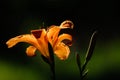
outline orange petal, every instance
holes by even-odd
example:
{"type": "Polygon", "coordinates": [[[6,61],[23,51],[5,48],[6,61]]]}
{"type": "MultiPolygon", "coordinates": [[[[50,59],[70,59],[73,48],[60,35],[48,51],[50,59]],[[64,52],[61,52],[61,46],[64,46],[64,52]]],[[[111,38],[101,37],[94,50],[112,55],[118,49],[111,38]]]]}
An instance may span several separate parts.
{"type": "Polygon", "coordinates": [[[55,45],[59,44],[60,43],[63,41],[66,42],[64,43],[70,46],[72,42],[72,36],[68,34],[61,34],[58,38],[58,39],[55,45]]]}
{"type": "Polygon", "coordinates": [[[55,53],[57,56],[58,57],[62,60],[64,60],[68,58],[70,52],[69,47],[64,44],[65,43],[61,43],[58,45],[57,46],[55,50],[55,53]]]}
{"type": "Polygon", "coordinates": [[[41,47],[39,50],[41,51],[42,55],[45,55],[43,56],[48,57],[49,56],[48,47],[48,43],[46,31],[45,29],[42,29],[38,30],[33,30],[31,31],[34,36],[36,37],[37,41],[41,47]]]}
{"type": "Polygon", "coordinates": [[[53,47],[53,43],[57,40],[60,29],[58,26],[52,26],[48,29],[47,36],[48,40],[53,47]]]}
{"type": "Polygon", "coordinates": [[[31,32],[35,37],[36,38],[40,38],[42,33],[43,29],[38,29],[40,30],[31,30],[31,32]]]}
{"type": "Polygon", "coordinates": [[[29,34],[25,34],[25,35],[16,36],[16,37],[10,39],[5,43],[9,46],[7,47],[10,48],[17,44],[17,43],[22,42],[26,42],[36,46],[38,45],[37,41],[34,36],[29,34]]]}
{"type": "Polygon", "coordinates": [[[73,29],[74,25],[72,21],[68,20],[66,20],[62,22],[60,26],[60,28],[69,28],[73,29]]]}
{"type": "Polygon", "coordinates": [[[36,39],[45,38],[46,34],[46,30],[44,29],[40,29],[38,30],[31,30],[31,32],[34,36],[36,39]]]}
{"type": "Polygon", "coordinates": [[[26,50],[26,54],[29,56],[35,56],[36,47],[33,46],[29,46],[26,50]]]}

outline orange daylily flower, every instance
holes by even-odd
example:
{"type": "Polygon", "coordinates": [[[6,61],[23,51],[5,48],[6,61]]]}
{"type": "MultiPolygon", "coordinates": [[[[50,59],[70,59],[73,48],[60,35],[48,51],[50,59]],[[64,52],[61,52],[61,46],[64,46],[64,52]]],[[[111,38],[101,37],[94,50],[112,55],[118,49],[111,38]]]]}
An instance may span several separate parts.
{"type": "Polygon", "coordinates": [[[65,29],[68,28],[73,29],[73,25],[74,26],[72,22],[72,21],[67,20],[63,22],[62,22],[60,26],[53,26],[49,27],[46,31],[45,29],[31,30],[31,34],[26,34],[17,36],[13,38],[12,38],[5,43],[9,46],[7,47],[10,48],[14,46],[18,43],[21,42],[25,42],[31,44],[31,46],[29,46],[26,50],[27,55],[29,56],[33,56],[35,55],[35,51],[38,50],[39,50],[44,57],[48,58],[50,57],[49,52],[48,46],[48,42],[50,43],[53,49],[54,53],[55,54],[62,60],[64,60],[68,58],[70,51],[68,46],[70,46],[70,44],[68,44],[68,45],[64,43],[64,40],[67,40],[67,42],[70,41],[71,43],[72,39],[72,36],[68,34],[66,34],[64,33],[59,35],[59,33],[61,29],[65,29]]]}

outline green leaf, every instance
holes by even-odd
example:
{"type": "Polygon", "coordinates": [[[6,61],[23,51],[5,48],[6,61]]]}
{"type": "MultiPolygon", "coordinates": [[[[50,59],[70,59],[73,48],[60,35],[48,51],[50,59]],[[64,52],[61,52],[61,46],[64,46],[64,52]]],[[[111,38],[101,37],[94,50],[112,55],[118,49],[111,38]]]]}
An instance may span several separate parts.
{"type": "Polygon", "coordinates": [[[83,79],[85,79],[88,73],[88,69],[83,73],[82,78],[83,79]]]}
{"type": "Polygon", "coordinates": [[[95,31],[94,31],[91,37],[88,48],[86,55],[86,62],[87,62],[91,59],[95,46],[97,37],[97,33],[99,32],[95,31]]]}
{"type": "Polygon", "coordinates": [[[81,63],[80,56],[77,52],[76,54],[76,60],[78,67],[81,73],[81,63]]]}

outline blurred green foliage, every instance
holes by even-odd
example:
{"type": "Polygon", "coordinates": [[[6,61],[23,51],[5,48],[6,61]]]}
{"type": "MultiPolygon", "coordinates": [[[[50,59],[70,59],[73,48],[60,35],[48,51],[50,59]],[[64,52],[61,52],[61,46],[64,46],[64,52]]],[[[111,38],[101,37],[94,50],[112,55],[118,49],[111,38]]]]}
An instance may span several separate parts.
{"type": "MultiPolygon", "coordinates": [[[[120,39],[113,39],[115,40],[110,40],[107,42],[97,42],[94,52],[94,53],[87,67],[89,71],[88,74],[88,80],[106,80],[115,79],[119,78],[120,72],[120,39]]],[[[0,59],[0,80],[50,80],[51,76],[50,68],[49,68],[48,64],[45,63],[41,58],[41,57],[37,51],[37,56],[35,57],[27,57],[26,55],[26,59],[25,63],[24,60],[20,62],[21,61],[13,61],[0,59]]],[[[57,80],[67,80],[65,79],[74,80],[80,80],[79,76],[79,72],[75,59],[75,54],[73,48],[72,51],[70,55],[69,59],[65,60],[66,61],[61,61],[57,58],[55,56],[56,76],[57,80]]],[[[84,56],[84,51],[82,50],[77,50],[80,55],[83,56],[84,56]]],[[[77,46],[72,46],[75,47],[79,47],[77,46]]],[[[26,53],[22,53],[20,54],[24,54],[26,53]]]]}

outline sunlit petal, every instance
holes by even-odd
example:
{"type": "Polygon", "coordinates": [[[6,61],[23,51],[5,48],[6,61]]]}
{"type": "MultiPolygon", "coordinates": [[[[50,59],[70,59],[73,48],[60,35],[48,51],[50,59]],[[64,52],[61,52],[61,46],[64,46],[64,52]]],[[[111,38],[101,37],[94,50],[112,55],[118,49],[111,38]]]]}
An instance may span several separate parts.
{"type": "Polygon", "coordinates": [[[37,30],[31,30],[31,32],[34,36],[36,39],[43,38],[46,36],[46,30],[44,29],[39,29],[37,30]]]}
{"type": "Polygon", "coordinates": [[[55,53],[57,56],[58,57],[62,60],[64,60],[68,58],[70,52],[69,47],[64,44],[65,43],[61,43],[58,45],[57,46],[55,50],[55,53]]]}
{"type": "Polygon", "coordinates": [[[72,36],[68,34],[61,34],[58,38],[58,39],[55,45],[56,45],[63,41],[65,42],[65,44],[70,46],[72,43],[72,36]]]}
{"type": "Polygon", "coordinates": [[[45,29],[42,29],[38,30],[33,30],[31,31],[32,33],[36,38],[40,46],[41,46],[40,49],[39,49],[44,56],[47,57],[49,56],[48,45],[48,43],[46,31],[45,29]]]}
{"type": "Polygon", "coordinates": [[[42,29],[37,29],[39,30],[31,30],[31,32],[34,36],[35,38],[39,38],[43,35],[41,35],[42,33],[42,29]]]}
{"type": "Polygon", "coordinates": [[[57,40],[60,29],[58,26],[52,26],[48,29],[47,36],[48,40],[52,46],[53,46],[53,45],[55,42],[57,40]]]}
{"type": "Polygon", "coordinates": [[[9,46],[7,47],[10,48],[17,44],[17,43],[21,42],[25,42],[29,43],[33,45],[37,45],[36,46],[38,45],[37,41],[34,36],[29,34],[24,34],[26,35],[20,35],[10,39],[5,43],[9,46]]]}
{"type": "Polygon", "coordinates": [[[72,21],[68,20],[66,20],[62,22],[60,26],[60,28],[69,28],[73,29],[74,25],[72,21]]]}
{"type": "Polygon", "coordinates": [[[33,46],[29,46],[26,50],[26,54],[29,56],[35,56],[36,47],[33,46]]]}

